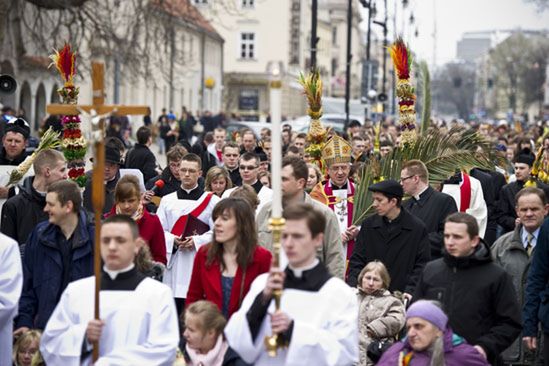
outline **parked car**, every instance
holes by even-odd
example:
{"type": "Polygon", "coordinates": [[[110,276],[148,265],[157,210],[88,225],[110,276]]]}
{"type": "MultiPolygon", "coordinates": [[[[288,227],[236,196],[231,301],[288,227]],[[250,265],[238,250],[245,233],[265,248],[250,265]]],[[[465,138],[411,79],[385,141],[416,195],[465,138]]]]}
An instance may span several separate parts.
{"type": "MultiPolygon", "coordinates": [[[[336,131],[343,133],[346,119],[346,114],[324,114],[320,119],[324,127],[330,127],[336,131]]],[[[294,130],[298,132],[307,132],[309,127],[310,120],[310,116],[302,116],[290,122],[294,130]]],[[[349,115],[349,122],[356,121],[363,125],[364,118],[362,116],[354,115],[349,115]]]]}

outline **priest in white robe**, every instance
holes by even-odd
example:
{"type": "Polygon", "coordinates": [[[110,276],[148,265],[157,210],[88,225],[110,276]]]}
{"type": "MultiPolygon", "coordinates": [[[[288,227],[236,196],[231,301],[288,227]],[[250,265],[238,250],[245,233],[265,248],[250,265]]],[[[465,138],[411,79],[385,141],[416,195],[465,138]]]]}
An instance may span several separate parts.
{"type": "Polygon", "coordinates": [[[100,320],[94,319],[94,276],[70,283],[64,292],[44,331],[41,341],[40,350],[47,365],[91,365],[92,343],[99,341],[99,358],[93,365],[173,365],[179,338],[177,316],[172,294],[169,287],[138,272],[134,265],[134,258],[143,242],[138,237],[138,228],[134,220],[127,216],[113,215],[106,220],[101,229],[101,255],[105,264],[102,271],[100,299],[100,320]]]}
{"type": "Polygon", "coordinates": [[[18,309],[18,304],[21,294],[23,281],[21,256],[17,242],[4,234],[0,234],[0,366],[8,365],[12,365],[13,321],[18,309]]]}
{"type": "Polygon", "coordinates": [[[278,268],[271,268],[270,273],[259,276],[253,283],[239,311],[232,316],[227,325],[225,333],[229,345],[247,362],[256,366],[267,365],[355,365],[358,361],[358,310],[356,296],[351,288],[341,280],[332,276],[316,257],[316,249],[322,245],[325,218],[309,204],[298,204],[284,209],[286,224],[282,234],[282,245],[288,260],[288,267],[283,271],[278,268]],[[276,357],[272,358],[267,354],[264,343],[265,336],[270,336],[275,332],[289,347],[278,349],[276,357]],[[280,310],[276,311],[273,299],[273,290],[283,289],[280,310]]]}

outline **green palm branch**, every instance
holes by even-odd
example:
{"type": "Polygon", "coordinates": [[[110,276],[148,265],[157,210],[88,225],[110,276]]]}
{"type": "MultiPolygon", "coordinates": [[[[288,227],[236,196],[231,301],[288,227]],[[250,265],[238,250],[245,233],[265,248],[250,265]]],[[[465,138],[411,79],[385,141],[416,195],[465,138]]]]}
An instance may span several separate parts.
{"type": "Polygon", "coordinates": [[[402,164],[407,161],[414,159],[422,160],[428,168],[430,184],[435,185],[439,184],[453,175],[459,170],[469,171],[473,167],[488,169],[494,169],[495,164],[499,164],[499,158],[492,153],[491,144],[477,133],[457,127],[452,129],[446,134],[431,130],[425,135],[418,135],[414,142],[405,146],[396,147],[388,157],[380,160],[376,157],[372,157],[365,164],[359,173],[358,185],[355,193],[354,200],[353,224],[359,225],[369,214],[373,213],[372,200],[372,194],[367,190],[370,185],[381,180],[392,179],[399,180],[402,164]]]}
{"type": "Polygon", "coordinates": [[[422,81],[422,96],[423,94],[422,108],[421,123],[420,132],[423,136],[426,134],[430,125],[431,111],[431,104],[430,75],[428,67],[427,62],[423,60],[420,62],[419,67],[421,73],[422,81]]]}

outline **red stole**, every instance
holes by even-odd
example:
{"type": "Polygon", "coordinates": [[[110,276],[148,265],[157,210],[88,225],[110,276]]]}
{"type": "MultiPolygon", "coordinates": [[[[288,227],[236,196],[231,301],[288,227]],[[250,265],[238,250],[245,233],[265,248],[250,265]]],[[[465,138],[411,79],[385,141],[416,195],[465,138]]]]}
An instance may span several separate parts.
{"type": "Polygon", "coordinates": [[[182,235],[187,223],[189,214],[190,215],[197,219],[207,207],[213,195],[213,192],[208,192],[206,197],[203,200],[193,211],[186,215],[181,216],[176,222],[171,230],[172,234],[178,237],[182,235]]]}
{"type": "MultiPolygon", "coordinates": [[[[354,197],[355,191],[355,187],[353,183],[348,179],[347,190],[347,227],[351,226],[353,222],[353,201],[350,197],[354,197]]],[[[335,208],[334,207],[337,202],[338,197],[334,196],[332,186],[331,180],[328,180],[326,184],[323,185],[324,192],[329,200],[328,206],[335,212],[335,208]]],[[[347,241],[347,248],[346,259],[348,263],[354,248],[355,240],[347,241]]]]}
{"type": "Polygon", "coordinates": [[[459,212],[466,212],[467,209],[469,209],[471,201],[471,184],[469,175],[462,173],[462,183],[460,187],[460,205],[459,212]]]}

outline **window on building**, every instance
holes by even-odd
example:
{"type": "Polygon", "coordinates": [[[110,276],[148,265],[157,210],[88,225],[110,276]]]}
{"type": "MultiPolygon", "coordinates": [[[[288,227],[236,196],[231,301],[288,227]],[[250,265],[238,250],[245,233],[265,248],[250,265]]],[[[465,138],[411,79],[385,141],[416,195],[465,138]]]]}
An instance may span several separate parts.
{"type": "Polygon", "coordinates": [[[332,44],[335,45],[337,44],[337,27],[333,27],[332,30],[332,44]]]}
{"type": "Polygon", "coordinates": [[[253,33],[241,33],[241,42],[240,55],[241,59],[254,59],[255,57],[255,34],[253,33]]]}
{"type": "Polygon", "coordinates": [[[242,2],[242,7],[245,8],[253,8],[254,6],[255,1],[253,0],[241,0],[242,2]]]}

